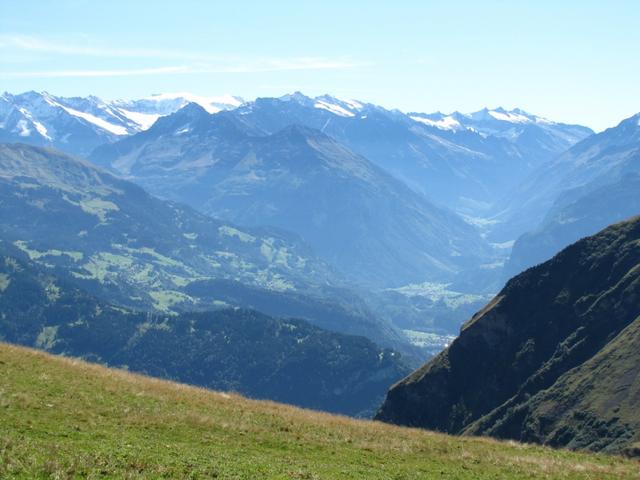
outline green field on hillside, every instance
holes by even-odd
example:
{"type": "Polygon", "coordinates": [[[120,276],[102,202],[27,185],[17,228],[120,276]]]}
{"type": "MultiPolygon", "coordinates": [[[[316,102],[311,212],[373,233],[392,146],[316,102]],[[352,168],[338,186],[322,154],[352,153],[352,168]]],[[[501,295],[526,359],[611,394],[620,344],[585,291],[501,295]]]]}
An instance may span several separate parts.
{"type": "Polygon", "coordinates": [[[269,402],[248,400],[238,396],[218,393],[143,377],[0,343],[0,478],[152,478],[293,479],[486,479],[525,478],[601,479],[640,478],[640,463],[621,457],[583,454],[478,438],[461,438],[308,411],[269,402]]]}

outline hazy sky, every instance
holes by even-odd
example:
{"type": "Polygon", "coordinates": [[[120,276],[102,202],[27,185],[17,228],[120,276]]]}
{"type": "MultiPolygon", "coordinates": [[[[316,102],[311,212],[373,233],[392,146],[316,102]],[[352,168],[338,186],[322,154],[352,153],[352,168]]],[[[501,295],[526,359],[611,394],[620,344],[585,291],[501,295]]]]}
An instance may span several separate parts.
{"type": "Polygon", "coordinates": [[[471,111],[486,107],[519,108],[560,121],[582,123],[598,130],[615,125],[622,119],[640,111],[640,1],[560,1],[326,1],[166,1],[0,0],[0,90],[16,93],[28,90],[45,90],[58,95],[97,95],[108,99],[138,97],[160,92],[187,91],[202,95],[236,94],[248,98],[279,95],[298,90],[310,95],[325,93],[368,101],[407,111],[471,111]]]}

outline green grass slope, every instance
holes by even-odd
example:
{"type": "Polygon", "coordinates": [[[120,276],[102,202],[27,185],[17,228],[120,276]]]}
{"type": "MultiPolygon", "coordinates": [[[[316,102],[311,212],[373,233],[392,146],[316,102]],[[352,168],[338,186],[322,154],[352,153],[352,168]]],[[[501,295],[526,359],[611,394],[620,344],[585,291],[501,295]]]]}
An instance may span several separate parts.
{"type": "Polygon", "coordinates": [[[405,479],[436,478],[476,479],[543,478],[583,479],[640,478],[640,463],[614,456],[589,455],[477,438],[460,438],[367,421],[360,421],[308,411],[269,402],[251,401],[235,395],[223,394],[144,377],[0,343],[0,478],[212,478],[235,479],[405,479]]]}

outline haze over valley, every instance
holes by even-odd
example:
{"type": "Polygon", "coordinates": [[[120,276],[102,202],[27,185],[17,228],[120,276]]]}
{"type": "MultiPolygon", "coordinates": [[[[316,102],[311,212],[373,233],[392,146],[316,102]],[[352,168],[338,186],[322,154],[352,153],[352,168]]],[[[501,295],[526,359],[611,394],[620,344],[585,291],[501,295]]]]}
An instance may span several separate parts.
{"type": "Polygon", "coordinates": [[[183,6],[172,2],[101,5],[70,1],[0,10],[0,242],[0,411],[0,478],[470,478],[638,478],[640,375],[640,119],[636,68],[624,52],[638,43],[636,5],[520,5],[491,2],[445,5],[333,3],[325,5],[201,4],[187,0],[183,6]],[[596,36],[603,44],[587,49],[596,36]]]}

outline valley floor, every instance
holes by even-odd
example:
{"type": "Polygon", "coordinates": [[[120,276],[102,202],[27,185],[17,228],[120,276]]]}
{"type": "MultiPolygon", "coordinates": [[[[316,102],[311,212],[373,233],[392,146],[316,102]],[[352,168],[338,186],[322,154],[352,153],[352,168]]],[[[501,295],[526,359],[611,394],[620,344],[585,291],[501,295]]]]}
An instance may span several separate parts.
{"type": "Polygon", "coordinates": [[[583,454],[478,438],[461,438],[308,411],[270,402],[248,400],[236,395],[229,395],[153,379],[0,343],[0,478],[213,478],[236,479],[393,479],[450,478],[461,479],[552,478],[575,479],[640,478],[640,462],[619,457],[583,454]]]}

